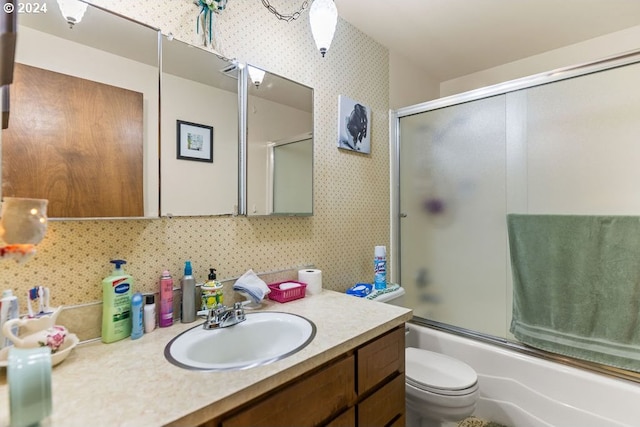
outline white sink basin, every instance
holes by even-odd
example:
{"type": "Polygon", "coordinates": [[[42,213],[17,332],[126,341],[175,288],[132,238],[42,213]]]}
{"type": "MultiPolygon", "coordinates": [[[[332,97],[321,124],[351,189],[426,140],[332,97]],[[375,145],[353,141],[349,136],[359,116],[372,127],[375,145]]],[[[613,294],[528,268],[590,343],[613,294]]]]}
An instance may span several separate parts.
{"type": "Polygon", "coordinates": [[[245,369],[274,362],[297,352],[310,343],[315,336],[316,328],[312,322],[298,315],[279,312],[246,313],[246,320],[230,327],[209,330],[205,330],[201,324],[182,333],[169,342],[165,348],[164,355],[171,363],[187,369],[204,370],[236,370],[245,369]]]}

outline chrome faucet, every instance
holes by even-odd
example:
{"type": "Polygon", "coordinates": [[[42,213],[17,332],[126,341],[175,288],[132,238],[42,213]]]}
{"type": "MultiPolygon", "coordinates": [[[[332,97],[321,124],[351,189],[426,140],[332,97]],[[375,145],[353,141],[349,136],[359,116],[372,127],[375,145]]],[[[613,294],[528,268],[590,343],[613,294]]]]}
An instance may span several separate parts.
{"type": "Polygon", "coordinates": [[[209,310],[206,321],[203,326],[207,330],[232,326],[246,320],[245,315],[244,308],[241,302],[235,302],[232,308],[219,304],[209,310]]]}

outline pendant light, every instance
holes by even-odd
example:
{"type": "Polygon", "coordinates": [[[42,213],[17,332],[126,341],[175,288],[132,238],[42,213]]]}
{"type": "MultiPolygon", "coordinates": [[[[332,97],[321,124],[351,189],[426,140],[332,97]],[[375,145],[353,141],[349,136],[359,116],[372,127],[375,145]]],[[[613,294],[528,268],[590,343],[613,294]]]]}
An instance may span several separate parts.
{"type": "Polygon", "coordinates": [[[88,4],[77,0],[57,0],[57,2],[61,11],[62,15],[69,24],[72,29],[73,25],[80,22],[87,8],[88,4]]]}
{"type": "Polygon", "coordinates": [[[247,68],[248,68],[248,72],[251,80],[257,89],[259,87],[263,80],[264,79],[265,71],[263,70],[249,65],[247,68]]]}
{"type": "Polygon", "coordinates": [[[314,0],[310,8],[309,13],[310,24],[314,40],[318,49],[322,55],[324,57],[331,44],[336,28],[338,12],[333,0],[314,0]]]}

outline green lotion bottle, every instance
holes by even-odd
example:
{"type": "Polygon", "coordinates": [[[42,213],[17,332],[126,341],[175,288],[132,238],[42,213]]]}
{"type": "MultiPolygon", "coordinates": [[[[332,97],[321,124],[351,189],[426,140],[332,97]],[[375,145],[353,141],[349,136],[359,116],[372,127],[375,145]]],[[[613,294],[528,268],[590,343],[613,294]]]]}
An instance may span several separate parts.
{"type": "Polygon", "coordinates": [[[111,260],[115,267],[111,274],[102,281],[103,297],[102,338],[102,342],[109,343],[123,339],[130,336],[132,327],[131,310],[131,297],[133,285],[133,278],[125,272],[121,266],[127,262],[123,260],[111,260]]]}

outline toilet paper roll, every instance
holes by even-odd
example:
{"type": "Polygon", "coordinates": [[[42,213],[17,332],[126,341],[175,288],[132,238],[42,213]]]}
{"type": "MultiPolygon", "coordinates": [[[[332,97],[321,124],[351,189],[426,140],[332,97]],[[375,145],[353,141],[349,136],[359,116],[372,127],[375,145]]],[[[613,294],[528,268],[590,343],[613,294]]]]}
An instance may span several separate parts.
{"type": "Polygon", "coordinates": [[[322,274],[321,270],[313,269],[304,269],[298,271],[298,281],[302,282],[307,284],[306,293],[310,295],[315,295],[321,293],[322,289],[322,274]]]}

